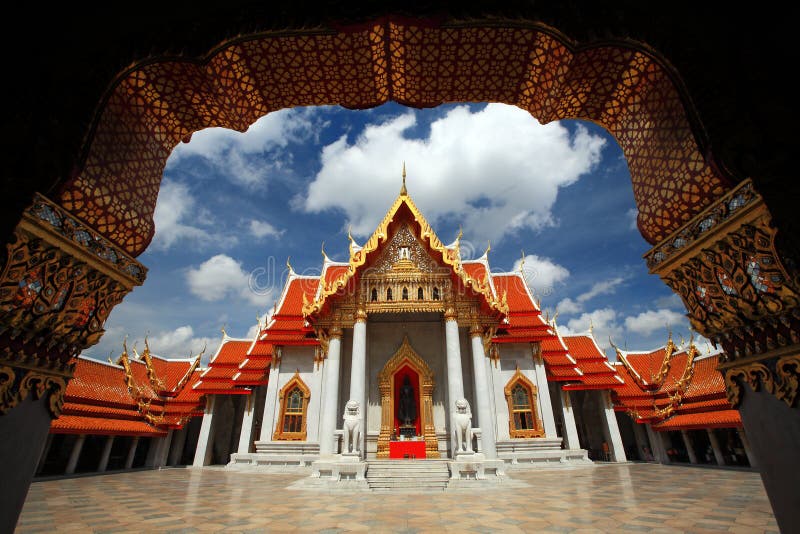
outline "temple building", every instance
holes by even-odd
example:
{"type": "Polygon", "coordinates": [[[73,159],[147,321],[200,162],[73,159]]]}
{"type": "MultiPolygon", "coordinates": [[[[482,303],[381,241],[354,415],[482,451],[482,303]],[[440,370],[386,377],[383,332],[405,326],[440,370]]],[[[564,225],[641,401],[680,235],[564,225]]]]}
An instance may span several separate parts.
{"type": "Polygon", "coordinates": [[[615,389],[612,395],[615,407],[619,414],[628,414],[620,419],[624,443],[635,459],[654,460],[664,463],[683,462],[758,467],[747,440],[739,413],[726,396],[722,374],[717,370],[722,352],[716,349],[704,355],[692,344],[676,346],[670,335],[666,345],[651,351],[638,352],[621,350],[616,347],[617,361],[613,364],[626,384],[615,389]]]}
{"type": "Polygon", "coordinates": [[[720,352],[701,355],[692,342],[678,346],[670,338],[665,346],[644,353],[616,349],[617,361],[609,362],[592,334],[562,335],[527,286],[522,270],[500,274],[490,270],[488,252],[475,260],[461,259],[460,236],[448,246],[441,242],[402,185],[402,190],[372,236],[361,246],[351,236],[348,262],[333,262],[323,253],[321,276],[301,276],[291,269],[270,317],[252,339],[234,339],[225,334],[206,368],[199,368],[200,358],[168,359],[153,355],[146,340],[144,352],[130,356],[126,342],[115,363],[80,357],[67,391],[61,417],[54,421],[38,471],[39,476],[172,465],[227,465],[233,469],[306,466],[319,478],[369,480],[369,469],[378,472],[381,461],[399,459],[439,459],[447,479],[482,478],[504,474],[509,467],[629,460],[754,465],[739,415],[726,396],[722,375],[716,370],[720,352]]]}
{"type": "Polygon", "coordinates": [[[226,337],[193,388],[208,395],[194,465],[214,463],[219,450],[228,446],[232,468],[278,465],[312,466],[316,475],[361,479],[365,460],[404,458],[448,459],[452,478],[501,474],[508,464],[588,462],[590,457],[623,462],[626,458],[610,393],[625,383],[590,335],[562,337],[545,317],[520,272],[492,273],[487,253],[475,260],[461,259],[459,238],[449,245],[442,244],[404,187],[371,237],[363,245],[350,238],[349,261],[335,262],[324,256],[320,276],[303,276],[291,269],[273,313],[254,340],[226,337]]]}

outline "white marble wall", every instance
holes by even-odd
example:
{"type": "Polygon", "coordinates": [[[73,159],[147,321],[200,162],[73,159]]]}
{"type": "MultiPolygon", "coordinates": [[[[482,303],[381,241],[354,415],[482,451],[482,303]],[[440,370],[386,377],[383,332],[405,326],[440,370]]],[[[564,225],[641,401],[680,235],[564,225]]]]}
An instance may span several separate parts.
{"type": "Polygon", "coordinates": [[[282,358],[274,403],[270,408],[273,414],[273,425],[268,437],[270,441],[276,427],[281,424],[280,417],[280,391],[295,375],[295,371],[299,372],[299,376],[311,391],[307,414],[307,441],[317,442],[319,434],[320,408],[322,395],[319,377],[323,369],[316,370],[314,362],[314,347],[299,346],[301,347],[286,346],[282,348],[282,358]]]}
{"type": "MultiPolygon", "coordinates": [[[[508,409],[504,391],[505,387],[515,374],[518,366],[523,375],[534,384],[538,384],[529,343],[513,344],[501,344],[499,350],[500,358],[497,367],[493,363],[490,367],[492,382],[495,411],[497,415],[497,440],[510,440],[508,409]]],[[[543,417],[541,405],[537,407],[539,417],[543,417]]],[[[541,397],[540,393],[537,397],[537,403],[541,397]]]]}

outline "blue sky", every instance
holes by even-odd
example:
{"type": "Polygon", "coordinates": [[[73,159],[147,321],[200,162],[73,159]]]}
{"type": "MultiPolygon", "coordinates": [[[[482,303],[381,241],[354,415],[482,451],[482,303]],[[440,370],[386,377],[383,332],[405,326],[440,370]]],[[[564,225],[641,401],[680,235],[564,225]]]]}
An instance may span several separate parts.
{"type": "Polygon", "coordinates": [[[285,278],[287,256],[296,272],[319,274],[322,245],[333,260],[347,260],[347,228],[363,243],[399,193],[402,161],[406,161],[408,191],[443,241],[449,243],[463,226],[462,254],[478,257],[491,240],[490,264],[495,272],[517,269],[524,250],[526,277],[545,309],[557,310],[561,332],[583,332],[592,321],[599,342],[607,347],[609,338],[633,351],[663,345],[669,328],[688,339],[689,331],[681,302],[656,276],[649,275],[641,256],[650,248],[635,229],[635,205],[627,166],[618,144],[602,128],[590,123],[569,120],[542,126],[523,110],[497,104],[449,105],[418,111],[391,103],[368,111],[352,111],[337,107],[298,108],[269,114],[252,125],[246,134],[214,128],[195,133],[191,141],[177,146],[167,164],[155,216],[156,237],[140,259],[150,270],[145,286],[136,289],[110,314],[103,339],[83,354],[102,359],[119,352],[124,335],[141,344],[147,334],[153,351],[166,357],[185,357],[208,345],[207,355],[217,349],[222,325],[232,337],[252,335],[257,318],[270,311],[285,278]]]}

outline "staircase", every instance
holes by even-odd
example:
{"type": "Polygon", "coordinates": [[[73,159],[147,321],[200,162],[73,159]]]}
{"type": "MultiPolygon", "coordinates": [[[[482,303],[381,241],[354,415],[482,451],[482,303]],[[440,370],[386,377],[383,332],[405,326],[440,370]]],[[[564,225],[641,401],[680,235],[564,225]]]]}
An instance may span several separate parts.
{"type": "Polygon", "coordinates": [[[446,489],[450,478],[448,465],[446,460],[396,460],[369,460],[366,478],[369,488],[374,491],[420,492],[431,491],[442,491],[446,489]]]}

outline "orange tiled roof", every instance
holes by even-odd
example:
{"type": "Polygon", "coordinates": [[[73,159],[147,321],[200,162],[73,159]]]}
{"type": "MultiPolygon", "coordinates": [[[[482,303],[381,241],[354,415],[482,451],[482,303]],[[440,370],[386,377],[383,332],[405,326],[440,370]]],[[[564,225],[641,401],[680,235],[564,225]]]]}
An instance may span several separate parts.
{"type": "Polygon", "coordinates": [[[215,367],[229,366],[236,367],[247,357],[247,352],[252,344],[252,340],[245,340],[224,338],[217,352],[212,358],[209,363],[210,366],[215,367]]]}
{"type": "Polygon", "coordinates": [[[738,411],[733,409],[726,410],[717,410],[706,412],[683,414],[679,414],[672,417],[663,422],[653,425],[653,429],[658,431],[675,430],[688,430],[708,428],[727,428],[736,427],[741,428],[743,425],[738,411]]]}
{"type": "Polygon", "coordinates": [[[518,273],[493,274],[492,278],[497,295],[502,295],[506,293],[510,313],[518,312],[526,312],[539,313],[538,309],[532,300],[529,292],[522,276],[518,273]]]}
{"type": "Polygon", "coordinates": [[[114,435],[147,436],[165,436],[166,432],[150,425],[143,421],[138,421],[93,417],[87,417],[75,415],[63,415],[51,423],[50,433],[59,433],[114,435]]]}
{"type": "Polygon", "coordinates": [[[79,357],[75,367],[73,379],[69,382],[65,394],[65,400],[75,399],[81,402],[91,402],[114,406],[136,405],[131,397],[125,384],[124,373],[122,367],[83,357],[79,357]]]}
{"type": "Polygon", "coordinates": [[[152,354],[153,367],[157,375],[162,381],[165,387],[165,391],[173,391],[192,366],[194,359],[166,359],[152,354]]]}
{"type": "Polygon", "coordinates": [[[476,260],[474,261],[466,261],[462,262],[462,267],[471,279],[479,281],[486,279],[487,273],[486,265],[481,261],[476,260]]]}

